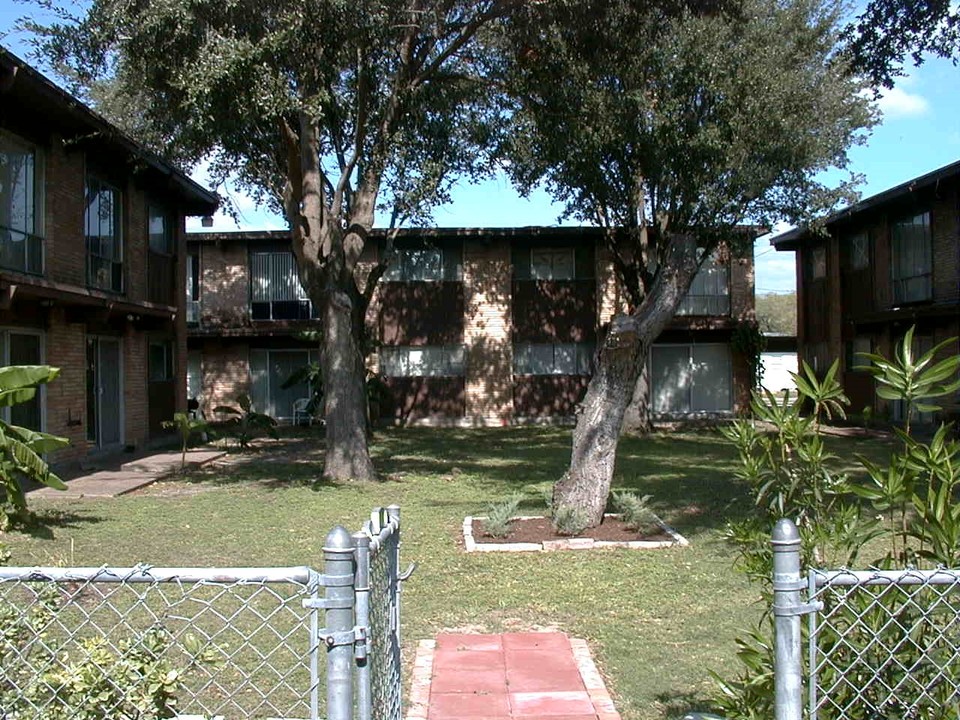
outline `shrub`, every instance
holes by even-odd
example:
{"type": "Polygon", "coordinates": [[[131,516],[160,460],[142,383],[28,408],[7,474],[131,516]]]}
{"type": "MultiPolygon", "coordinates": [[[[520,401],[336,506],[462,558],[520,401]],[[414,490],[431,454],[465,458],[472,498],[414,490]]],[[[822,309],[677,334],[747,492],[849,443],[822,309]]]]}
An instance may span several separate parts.
{"type": "Polygon", "coordinates": [[[181,470],[185,469],[187,448],[191,439],[194,435],[202,435],[210,431],[209,424],[204,420],[191,418],[188,413],[179,412],[174,414],[173,420],[163,421],[161,425],[165,428],[175,429],[179,434],[181,438],[181,470]]]}
{"type": "Polygon", "coordinates": [[[612,505],[615,512],[620,514],[622,520],[626,527],[645,535],[656,533],[661,530],[660,524],[656,515],[650,507],[649,502],[652,496],[648,494],[641,497],[632,492],[624,491],[615,491],[612,497],[612,505]]]}
{"type": "Polygon", "coordinates": [[[484,534],[491,537],[502,538],[508,536],[510,523],[516,514],[522,495],[515,493],[502,502],[491,505],[487,512],[487,516],[483,523],[484,534]]]}
{"type": "Polygon", "coordinates": [[[278,437],[276,427],[277,423],[275,419],[266,414],[257,412],[253,409],[251,399],[246,394],[238,396],[237,401],[240,409],[230,406],[219,406],[213,409],[215,413],[224,413],[233,416],[223,425],[227,432],[237,440],[238,445],[241,450],[247,449],[252,439],[256,437],[262,432],[275,439],[278,437]]]}
{"type": "MultiPolygon", "coordinates": [[[[24,492],[19,481],[20,476],[63,491],[67,487],[50,469],[42,455],[68,445],[67,439],[20,427],[0,420],[0,509],[0,530],[7,529],[13,522],[25,522],[29,516],[24,492]]],[[[38,386],[50,382],[59,375],[59,369],[46,366],[11,366],[0,369],[0,408],[28,401],[34,398],[38,386]]]]}
{"type": "Polygon", "coordinates": [[[570,505],[558,505],[553,508],[552,524],[555,530],[559,535],[570,536],[576,536],[581,534],[587,527],[589,523],[586,512],[581,508],[570,505]]]}

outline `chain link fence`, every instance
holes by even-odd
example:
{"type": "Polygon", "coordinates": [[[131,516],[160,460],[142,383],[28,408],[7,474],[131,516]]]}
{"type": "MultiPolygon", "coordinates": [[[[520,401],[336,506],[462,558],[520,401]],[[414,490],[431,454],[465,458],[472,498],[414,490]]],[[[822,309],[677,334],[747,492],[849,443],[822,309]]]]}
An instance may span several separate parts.
{"type": "Polygon", "coordinates": [[[776,720],[946,720],[960,718],[960,570],[811,570],[805,580],[800,573],[800,538],[794,523],[781,519],[774,531],[775,696],[776,720]],[[801,617],[808,617],[806,665],[802,648],[801,617]],[[805,684],[808,692],[806,704],[803,697],[805,684]]]}
{"type": "Polygon", "coordinates": [[[341,527],[326,536],[324,573],[305,567],[271,568],[159,568],[142,565],[130,568],[32,568],[0,567],[0,720],[90,718],[280,718],[400,720],[399,561],[400,537],[399,508],[376,509],[362,531],[351,536],[341,527]],[[342,547],[326,547],[336,537],[346,537],[342,547]]]}

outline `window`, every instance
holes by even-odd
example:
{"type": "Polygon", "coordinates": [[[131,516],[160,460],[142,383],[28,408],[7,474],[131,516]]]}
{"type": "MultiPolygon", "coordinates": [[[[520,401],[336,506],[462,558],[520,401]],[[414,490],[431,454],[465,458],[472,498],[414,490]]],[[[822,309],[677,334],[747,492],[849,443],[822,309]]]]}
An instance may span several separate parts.
{"type": "Polygon", "coordinates": [[[654,345],[651,354],[651,393],[654,413],[662,415],[679,415],[695,413],[709,413],[728,412],[732,410],[732,366],[729,346],[721,344],[698,344],[694,345],[654,345]]]}
{"type": "Polygon", "coordinates": [[[148,209],[148,224],[149,246],[151,252],[170,255],[174,254],[175,248],[172,221],[166,211],[151,204],[148,209]]]}
{"type": "Polygon", "coordinates": [[[186,259],[186,319],[187,323],[194,324],[199,323],[200,315],[200,258],[198,254],[194,253],[189,253],[186,259]]]}
{"type": "Polygon", "coordinates": [[[92,287],[113,292],[122,292],[122,277],[121,195],[119,190],[95,177],[87,177],[85,201],[85,230],[87,253],[87,283],[92,287]]]}
{"type": "Polygon", "coordinates": [[[892,249],[891,267],[893,286],[893,299],[895,304],[929,300],[932,296],[932,238],[929,213],[925,212],[895,221],[891,227],[892,249]]]}
{"type": "Polygon", "coordinates": [[[251,311],[253,320],[304,320],[315,317],[312,305],[300,282],[295,258],[291,252],[257,252],[251,254],[251,311]]]}
{"type": "Polygon", "coordinates": [[[869,234],[865,231],[853,235],[849,238],[847,247],[849,268],[854,271],[864,269],[869,266],[870,258],[870,243],[869,234]]]}
{"type": "Polygon", "coordinates": [[[162,382],[174,379],[174,346],[172,341],[157,341],[149,343],[148,358],[148,377],[150,382],[162,382]]]}
{"type": "Polygon", "coordinates": [[[813,280],[821,279],[826,277],[826,249],[823,245],[813,248],[809,252],[809,277],[813,280]]]}
{"type": "MultiPolygon", "coordinates": [[[[716,316],[721,315],[729,315],[730,311],[729,282],[729,268],[719,262],[717,254],[713,253],[710,258],[704,261],[693,281],[687,294],[681,301],[676,311],[676,315],[716,316]]],[[[699,249],[700,254],[704,251],[699,249]]]]}
{"type": "Polygon", "coordinates": [[[202,357],[200,351],[188,351],[186,372],[187,394],[188,400],[195,400],[199,399],[202,393],[202,357]]]}
{"type": "Polygon", "coordinates": [[[575,279],[575,258],[573,248],[545,249],[535,248],[531,250],[530,271],[532,279],[555,280],[575,279]]]}
{"type": "Polygon", "coordinates": [[[458,377],[464,375],[465,367],[464,345],[443,345],[441,346],[382,346],[379,352],[380,367],[383,375],[389,377],[458,377]]]}
{"type": "Polygon", "coordinates": [[[396,282],[429,281],[456,281],[462,279],[462,246],[446,246],[427,248],[400,248],[395,250],[396,254],[394,261],[384,275],[384,280],[396,282]]]}
{"type": "Polygon", "coordinates": [[[0,131],[0,267],[32,274],[43,274],[42,215],[42,160],[36,148],[0,131]]]}
{"type": "MultiPolygon", "coordinates": [[[[10,330],[0,330],[0,366],[23,365],[43,365],[43,337],[40,331],[12,329],[10,330]]],[[[16,425],[39,431],[43,429],[43,405],[42,400],[44,389],[42,385],[31,400],[6,407],[0,408],[0,418],[16,425]]]]}
{"type": "Polygon", "coordinates": [[[858,368],[869,364],[868,360],[861,355],[872,352],[872,345],[870,337],[858,336],[846,343],[846,368],[848,371],[859,372],[858,368]]]}
{"type": "Polygon", "coordinates": [[[278,420],[292,420],[294,416],[294,403],[298,400],[312,397],[313,393],[312,388],[306,380],[284,387],[294,373],[313,363],[318,362],[318,352],[302,349],[279,350],[251,349],[249,358],[251,379],[251,389],[250,396],[255,411],[265,413],[278,420]]]}
{"type": "Polygon", "coordinates": [[[590,375],[593,371],[594,344],[590,343],[557,343],[553,344],[531,343],[515,343],[514,348],[514,375],[590,375]]]}

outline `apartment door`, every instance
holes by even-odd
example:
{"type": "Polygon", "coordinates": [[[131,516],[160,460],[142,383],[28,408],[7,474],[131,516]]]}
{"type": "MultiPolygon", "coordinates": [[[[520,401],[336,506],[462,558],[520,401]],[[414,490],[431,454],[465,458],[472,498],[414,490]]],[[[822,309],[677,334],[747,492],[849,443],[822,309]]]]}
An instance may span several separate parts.
{"type": "Polygon", "coordinates": [[[122,441],[122,384],[121,345],[119,339],[106,337],[87,337],[87,438],[98,448],[109,448],[119,446],[122,441]]]}

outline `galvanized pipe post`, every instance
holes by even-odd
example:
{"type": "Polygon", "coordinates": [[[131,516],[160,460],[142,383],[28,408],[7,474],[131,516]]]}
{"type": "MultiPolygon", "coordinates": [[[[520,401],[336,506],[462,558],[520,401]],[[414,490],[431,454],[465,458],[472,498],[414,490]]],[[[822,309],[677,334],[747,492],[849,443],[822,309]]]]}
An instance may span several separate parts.
{"type": "Polygon", "coordinates": [[[355,594],[354,590],[355,572],[355,556],[354,539],[344,527],[338,525],[327,534],[324,544],[324,568],[326,623],[322,637],[327,646],[327,720],[353,720],[354,614],[355,594]]]}
{"type": "Polygon", "coordinates": [[[371,638],[369,633],[370,623],[370,536],[364,532],[357,532],[352,536],[356,550],[355,600],[356,606],[356,623],[358,628],[364,629],[365,635],[357,641],[356,654],[358,686],[357,691],[358,720],[372,720],[372,683],[370,662],[371,638]]]}
{"type": "Polygon", "coordinates": [[[398,647],[400,643],[401,631],[401,600],[402,584],[400,580],[400,546],[401,542],[400,525],[400,506],[393,504],[386,509],[389,519],[395,521],[395,530],[394,555],[392,559],[393,566],[392,585],[392,605],[394,612],[395,631],[398,647]]]}
{"type": "Polygon", "coordinates": [[[796,525],[790,519],[781,519],[776,523],[772,535],[773,557],[773,576],[775,636],[774,678],[775,686],[775,720],[801,720],[802,711],[801,614],[806,611],[799,592],[805,587],[800,574],[800,537],[796,525]]]}

